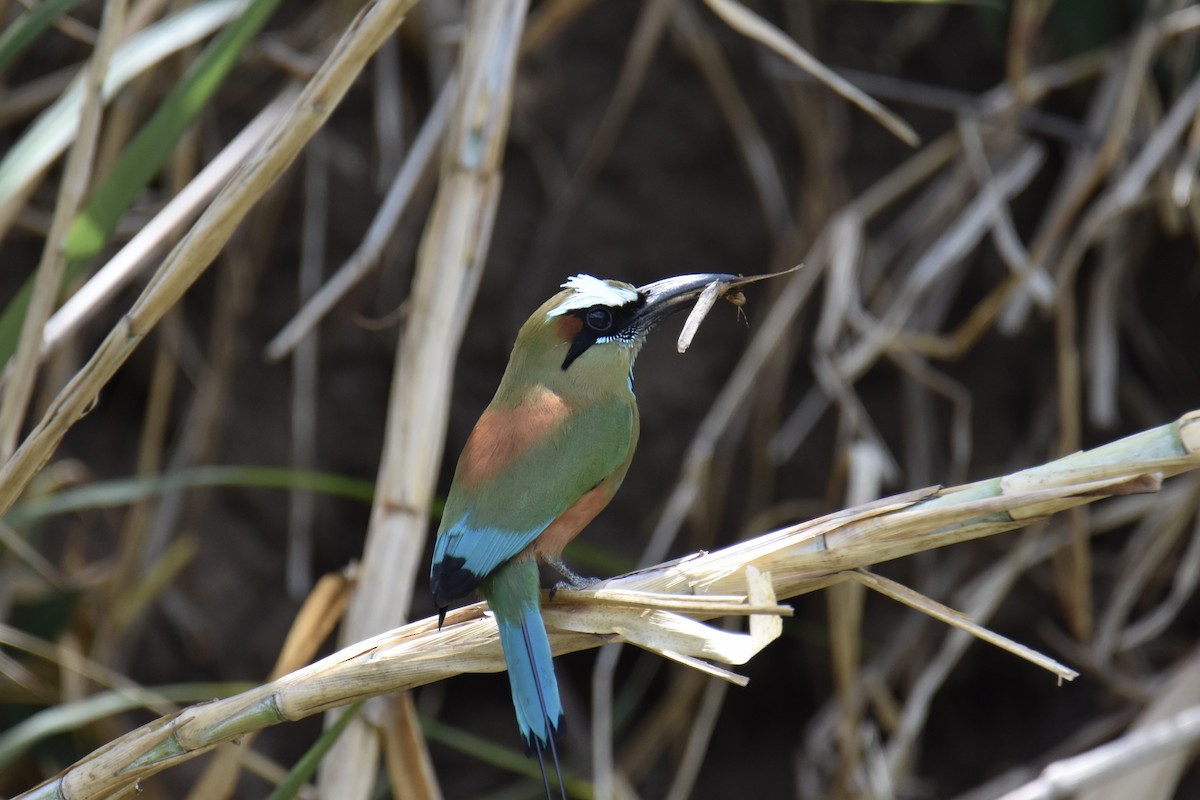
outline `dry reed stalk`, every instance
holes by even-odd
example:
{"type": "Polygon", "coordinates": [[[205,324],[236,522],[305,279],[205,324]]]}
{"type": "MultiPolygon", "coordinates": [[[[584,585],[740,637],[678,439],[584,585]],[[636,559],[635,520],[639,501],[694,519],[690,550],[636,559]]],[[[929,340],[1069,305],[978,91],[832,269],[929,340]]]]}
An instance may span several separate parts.
{"type": "Polygon", "coordinates": [[[154,257],[168,246],[202,210],[241,164],[246,161],[280,120],[288,107],[294,103],[299,90],[287,89],[271,102],[240,132],[142,228],[50,317],[43,330],[43,359],[61,346],[89,320],[95,317],[115,295],[151,264],[154,257]]]}
{"type": "Polygon", "coordinates": [[[892,134],[905,143],[914,147],[920,143],[920,138],[908,124],[877,101],[854,86],[815,58],[779,29],[735,0],[704,0],[710,9],[733,29],[761,43],[804,71],[810,74],[849,102],[858,107],[892,134]]]}
{"type": "Polygon", "coordinates": [[[729,64],[714,35],[695,8],[690,3],[679,3],[675,7],[671,30],[683,45],[701,73],[738,143],[739,152],[755,188],[762,211],[771,231],[782,237],[792,224],[781,169],[759,124],[735,79],[729,64]]]}
{"type": "MultiPolygon", "coordinates": [[[[349,604],[353,583],[348,575],[326,575],[319,580],[296,615],[269,678],[273,680],[299,668],[311,661],[343,616],[349,604]]],[[[219,747],[218,752],[189,792],[188,800],[219,800],[231,796],[236,788],[239,775],[253,751],[251,747],[256,734],[250,733],[234,742],[226,742],[219,747]]]]}
{"type": "MultiPolygon", "coordinates": [[[[1165,477],[1200,468],[1200,410],[1171,423],[1101,447],[1003,477],[952,488],[910,492],[774,531],[711,553],[701,553],[602,582],[590,590],[560,592],[543,610],[556,655],[623,640],[739,684],[745,680],[710,662],[744,663],[780,633],[779,615],[791,612],[776,601],[857,578],[853,572],[875,563],[1028,525],[1059,511],[1120,494],[1156,491],[1165,477]],[[750,633],[739,634],[704,625],[701,621],[724,615],[750,616],[750,633]]],[[[440,631],[435,618],[418,621],[359,643],[272,682],[232,698],[194,706],[133,731],[96,752],[51,781],[20,796],[27,800],[96,798],[250,732],[385,693],[409,689],[465,672],[496,672],[505,668],[496,629],[482,602],[452,611],[440,631]]],[[[887,592],[972,633],[971,623],[936,603],[893,585],[887,592]]],[[[996,643],[1022,657],[1031,654],[992,634],[996,643]]],[[[1048,661],[1043,664],[1068,680],[1075,673],[1048,661]]],[[[881,586],[878,578],[866,576],[866,585],[881,586]]]]}
{"type": "Polygon", "coordinates": [[[1141,800],[1172,797],[1178,776],[1190,755],[1188,751],[1200,740],[1200,705],[1192,705],[1162,720],[1144,725],[1120,738],[1089,751],[1054,763],[1044,769],[1041,777],[1017,789],[1002,795],[1000,800],[1066,800],[1070,798],[1093,800],[1137,797],[1141,800]],[[1167,771],[1175,772],[1174,778],[1167,776],[1148,789],[1147,782],[1162,774],[1165,759],[1167,771]]]}
{"type": "MultiPolygon", "coordinates": [[[[17,144],[8,151],[0,163],[0,238],[4,238],[22,209],[27,204],[45,173],[77,134],[82,91],[81,76],[74,75],[65,90],[58,94],[54,103],[41,114],[17,144]]],[[[178,49],[202,40],[243,11],[247,0],[208,0],[183,9],[163,20],[151,30],[139,31],[128,38],[114,53],[103,86],[104,100],[110,100],[132,80],[178,49]]]]}
{"type": "MultiPolygon", "coordinates": [[[[869,388],[860,399],[859,378],[897,365],[910,380],[901,393],[905,450],[896,454],[910,486],[964,473],[969,464],[972,394],[931,362],[968,356],[984,334],[1013,332],[1033,306],[1056,319],[1061,372],[1059,406],[1029,386],[1035,423],[1016,458],[1030,464],[1043,458],[1040,446],[1061,434],[1059,449],[1075,449],[1084,420],[1100,423],[1118,409],[1143,419],[1165,419],[1167,399],[1145,389],[1144,377],[1119,368],[1132,347],[1143,371],[1168,381],[1170,361],[1143,357],[1173,343],[1153,340],[1159,329],[1130,323],[1129,283],[1145,259],[1136,234],[1153,211],[1171,234],[1200,232],[1200,206],[1189,193],[1200,135],[1186,73],[1158,100],[1147,65],[1167,60],[1166,41],[1200,25],[1200,10],[1193,7],[1143,22],[1134,47],[1117,46],[1044,67],[1032,63],[1037,29],[1009,42],[1009,81],[980,96],[929,97],[920,84],[892,84],[843,73],[865,91],[954,113],[954,129],[911,159],[907,186],[894,192],[871,191],[836,212],[827,225],[807,198],[836,205],[843,180],[838,120],[815,113],[804,127],[798,120],[813,107],[793,104],[806,167],[806,214],[797,229],[825,231],[808,257],[809,274],[789,284],[764,325],[755,319],[756,342],[695,441],[650,548],[662,558],[686,519],[702,521],[692,529],[702,542],[710,510],[727,508],[721,456],[749,437],[754,451],[778,401],[772,381],[781,369],[774,347],[796,347],[801,316],[818,277],[827,277],[816,337],[818,386],[806,395],[772,440],[770,458],[776,465],[788,458],[829,407],[838,415],[831,498],[839,495],[854,448],[866,447],[887,462],[895,428],[877,433],[869,388]],[[1058,181],[1058,195],[1045,207],[1029,249],[1016,237],[1003,182],[1045,135],[1068,151],[1069,167],[1057,176],[1035,163],[1028,172],[1058,181]],[[946,313],[970,267],[982,263],[965,253],[993,248],[1008,271],[960,323],[946,313]],[[1093,113],[1088,128],[1035,107],[1050,90],[1069,86],[1102,72],[1107,85],[1090,91],[1093,113]],[[926,446],[947,432],[940,396],[954,404],[951,469],[937,463],[940,447],[926,446]],[[916,197],[892,219],[879,219],[879,211],[910,190],[916,197]],[[843,360],[856,352],[868,355],[855,373],[843,360]],[[1164,174],[1174,177],[1172,198],[1164,197],[1164,174]],[[1097,269],[1081,259],[1095,250],[1097,269]]],[[[1098,581],[1094,639],[1086,647],[1047,633],[1059,653],[1091,673],[1128,706],[1120,713],[1086,723],[1059,752],[1075,752],[1128,723],[1133,704],[1159,691],[1159,676],[1129,666],[1131,652],[1168,630],[1198,583],[1200,534],[1186,525],[1195,508],[1195,483],[1175,482],[1150,505],[1134,494],[1102,505],[1093,516],[1028,531],[1008,554],[952,601],[971,614],[978,635],[1021,575],[1070,542],[1060,586],[1075,631],[1088,630],[1090,537],[1122,521],[1139,521],[1112,578],[1111,599],[1103,600],[1107,581],[1098,581]],[[1169,595],[1145,612],[1156,589],[1169,595]]],[[[924,660],[915,649],[904,667],[894,648],[838,679],[850,689],[810,724],[798,759],[842,770],[838,782],[885,797],[907,789],[922,741],[937,720],[931,706],[971,640],[954,632],[924,660]],[[856,739],[835,736],[835,718],[864,720],[856,739]],[[823,746],[841,740],[841,754],[823,746]]],[[[722,693],[689,672],[672,697],[687,698],[686,711],[657,718],[629,739],[654,742],[624,776],[596,758],[597,788],[648,773],[658,755],[680,745],[686,752],[673,785],[685,791],[705,742],[705,715],[689,713],[704,700],[707,714],[722,693]]],[[[960,548],[946,552],[917,587],[928,597],[945,597],[974,570],[960,548]]],[[[956,613],[866,572],[851,571],[848,578],[955,622],[956,613]]],[[[541,5],[532,18],[547,20],[541,38],[590,3],[562,0],[541,5]]],[[[787,6],[788,32],[811,48],[809,11],[787,6]]],[[[752,141],[755,132],[737,119],[735,86],[720,103],[733,127],[752,141]]],[[[679,21],[691,7],[676,14],[672,31],[697,52],[696,30],[679,21]]],[[[696,61],[715,86],[722,80],[711,51],[696,61]]],[[[834,626],[833,635],[849,642],[855,635],[853,619],[834,626]]],[[[609,703],[599,668],[593,693],[601,709],[609,703]]],[[[658,611],[701,608],[657,598],[658,611]]],[[[1026,223],[1032,195],[1011,203],[1026,223]]],[[[383,729],[396,741],[413,731],[389,724],[383,729]]],[[[1027,777],[1053,756],[1044,754],[1024,768],[1027,777]]],[[[1093,487],[1100,492],[1144,488],[1135,480],[1127,486],[1093,487]]],[[[1037,1],[1016,10],[1037,22],[1037,1]]],[[[755,458],[754,487],[769,470],[755,458]]],[[[615,662],[616,648],[605,648],[597,663],[615,662]]],[[[779,256],[794,264],[790,238],[779,256]]],[[[575,601],[563,594],[547,614],[575,601]]],[[[778,498],[749,498],[749,508],[778,498]]],[[[834,784],[814,784],[813,796],[834,784]]],[[[1154,14],[1177,3],[1156,4],[1154,14]]]]}
{"type": "Polygon", "coordinates": [[[33,477],[49,459],[67,431],[84,415],[102,388],[147,334],[214,260],[248,212],[277,180],[331,114],[377,48],[395,29],[415,0],[381,0],[368,6],[354,19],[340,42],[260,150],[234,176],[185,237],[167,257],[137,301],[65,388],[58,394],[39,423],[0,469],[0,514],[8,510],[33,477]]]}
{"type": "Polygon", "coordinates": [[[329,311],[380,262],[398,223],[435,160],[434,155],[445,131],[456,92],[456,80],[449,79],[422,125],[374,218],[360,245],[341,267],[307,299],[291,319],[267,345],[264,351],[266,359],[274,361],[284,358],[308,332],[312,330],[329,311]]]}
{"type": "Polygon", "coordinates": [[[83,75],[82,88],[83,98],[79,113],[79,128],[67,159],[50,229],[37,270],[33,293],[22,324],[20,338],[8,369],[9,378],[0,390],[0,461],[7,461],[14,451],[34,388],[42,342],[42,327],[53,311],[67,265],[66,237],[89,188],[100,131],[103,106],[103,86],[112,55],[122,37],[127,3],[123,0],[106,3],[99,39],[83,75]]]}
{"type": "Polygon", "coordinates": [[[776,594],[784,599],[837,582],[832,575],[901,556],[1021,527],[1046,516],[1105,496],[1156,490],[1160,479],[1200,466],[1200,412],[1191,412],[1174,423],[1011,475],[948,489],[911,493],[889,501],[886,519],[873,507],[835,513],[820,520],[768,534],[725,549],[608,581],[606,587],[670,593],[700,590],[726,594],[737,585],[737,573],[748,564],[772,573],[776,594]]]}
{"type": "MultiPolygon", "coordinates": [[[[501,166],[510,119],[518,51],[528,4],[526,0],[484,1],[470,4],[458,73],[457,94],[446,137],[438,192],[421,242],[406,322],[397,353],[380,470],[358,587],[338,639],[345,646],[375,635],[406,620],[418,575],[424,573],[423,554],[434,490],[445,442],[454,365],[488,251],[501,185],[501,166]]],[[[403,772],[415,776],[432,774],[410,702],[406,698],[390,708],[381,703],[370,704],[349,725],[323,763],[319,786],[323,797],[353,800],[368,797],[375,782],[381,730],[397,732],[394,741],[410,744],[407,756],[397,753],[390,763],[412,758],[403,772]],[[396,710],[403,711],[404,722],[391,718],[396,710]]],[[[436,783],[426,783],[420,796],[437,797],[436,783]]]]}

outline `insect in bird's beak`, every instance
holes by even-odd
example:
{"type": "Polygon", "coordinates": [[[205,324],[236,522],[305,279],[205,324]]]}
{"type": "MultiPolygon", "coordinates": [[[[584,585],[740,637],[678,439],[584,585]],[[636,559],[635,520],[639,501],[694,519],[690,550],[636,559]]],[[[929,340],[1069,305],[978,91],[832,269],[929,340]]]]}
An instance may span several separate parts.
{"type": "MultiPolygon", "coordinates": [[[[693,274],[670,277],[639,287],[637,291],[644,301],[637,315],[636,324],[639,332],[647,332],[660,321],[667,316],[686,307],[699,298],[703,298],[707,291],[714,301],[719,290],[710,288],[724,286],[738,280],[738,276],[730,274],[693,274]]],[[[711,307],[711,299],[708,303],[711,307]]]]}
{"type": "Polygon", "coordinates": [[[677,343],[678,352],[683,353],[687,350],[701,322],[711,309],[718,298],[723,298],[738,308],[740,314],[746,302],[745,296],[739,287],[757,281],[790,273],[800,269],[800,264],[791,269],[777,273],[749,276],[738,276],[718,274],[708,275],[691,275],[668,279],[640,288],[639,293],[649,288],[674,281],[707,280],[707,283],[697,285],[687,284],[691,293],[687,296],[688,301],[693,296],[697,297],[696,303],[689,315],[677,343]]]}

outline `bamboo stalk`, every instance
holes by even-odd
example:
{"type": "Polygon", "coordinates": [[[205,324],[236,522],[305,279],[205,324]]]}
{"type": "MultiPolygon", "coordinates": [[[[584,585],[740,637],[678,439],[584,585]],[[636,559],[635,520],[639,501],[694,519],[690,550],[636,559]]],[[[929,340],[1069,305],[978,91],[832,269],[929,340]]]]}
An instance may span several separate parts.
{"type": "Polygon", "coordinates": [[[127,2],[117,1],[106,3],[100,36],[84,75],[77,136],[67,159],[50,230],[38,267],[31,300],[22,324],[21,336],[10,368],[10,376],[0,393],[0,461],[8,459],[14,451],[35,384],[42,341],[42,327],[52,312],[67,265],[66,240],[71,224],[83,202],[90,183],[100,131],[103,106],[103,85],[112,55],[121,38],[125,20],[127,2]]]}
{"type": "MultiPolygon", "coordinates": [[[[1198,409],[1171,423],[1098,448],[1003,477],[952,488],[923,490],[885,499],[775,531],[717,551],[690,556],[606,581],[584,591],[561,592],[543,608],[554,652],[560,655],[625,639],[687,662],[707,658],[747,659],[770,640],[778,622],[775,602],[845,580],[844,572],[886,560],[1027,525],[1050,514],[1118,494],[1156,490],[1164,477],[1200,468],[1200,413],[1198,409]],[[715,601],[727,610],[743,605],[756,609],[749,634],[735,634],[698,623],[719,613],[712,595],[734,596],[715,601]],[[654,609],[654,592],[671,592],[670,611],[654,609]]],[[[439,631],[436,618],[423,619],[355,644],[302,669],[235,697],[194,706],[141,727],[104,747],[50,781],[18,797],[32,800],[97,798],[244,734],[386,693],[410,689],[466,672],[496,672],[505,669],[497,632],[483,602],[453,610],[439,631]]]]}
{"type": "Polygon", "coordinates": [[[365,7],[351,23],[341,41],[258,152],[238,172],[162,264],[144,291],[124,317],[116,324],[92,356],[52,402],[40,422],[0,470],[0,513],[6,512],[39,470],[46,464],[69,429],[84,416],[98,394],[146,335],[211,264],[248,212],[285,171],[314,134],[325,123],[374,52],[398,25],[415,0],[381,0],[365,7]]]}
{"type": "MultiPolygon", "coordinates": [[[[457,100],[447,131],[438,193],[422,239],[406,323],[397,353],[382,460],[357,590],[339,637],[346,646],[397,625],[406,619],[417,577],[424,569],[422,558],[435,485],[444,446],[456,355],[482,273],[500,195],[502,158],[507,138],[519,46],[527,8],[526,0],[475,3],[470,6],[459,68],[457,100]]],[[[347,728],[323,764],[319,785],[323,797],[350,800],[368,797],[372,789],[378,765],[379,730],[398,731],[400,722],[386,719],[396,709],[404,710],[410,732],[397,738],[414,744],[423,740],[406,705],[369,704],[347,728]]],[[[432,775],[421,763],[404,770],[410,775],[432,775]]],[[[403,753],[428,760],[422,748],[407,748],[403,753]]],[[[428,783],[421,796],[437,797],[436,784],[428,783]]]]}

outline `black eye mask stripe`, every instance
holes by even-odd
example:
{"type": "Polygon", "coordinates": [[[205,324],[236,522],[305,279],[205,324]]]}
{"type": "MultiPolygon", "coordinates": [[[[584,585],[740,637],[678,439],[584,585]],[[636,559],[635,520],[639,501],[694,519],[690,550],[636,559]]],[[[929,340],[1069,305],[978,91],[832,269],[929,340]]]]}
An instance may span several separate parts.
{"type": "Polygon", "coordinates": [[[635,337],[636,333],[632,328],[639,311],[645,304],[645,298],[640,296],[636,299],[618,307],[602,306],[595,306],[568,312],[582,321],[582,327],[579,333],[573,338],[561,368],[564,372],[573,362],[601,338],[625,339],[635,337]],[[611,312],[611,323],[602,330],[596,330],[589,324],[588,313],[598,309],[603,309],[611,312]]]}

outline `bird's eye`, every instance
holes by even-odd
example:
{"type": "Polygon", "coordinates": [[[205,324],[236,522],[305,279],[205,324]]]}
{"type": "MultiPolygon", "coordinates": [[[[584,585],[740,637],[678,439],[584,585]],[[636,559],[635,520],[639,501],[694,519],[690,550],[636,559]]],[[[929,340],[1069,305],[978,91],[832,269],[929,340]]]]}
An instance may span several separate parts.
{"type": "Polygon", "coordinates": [[[611,310],[602,306],[598,306],[590,309],[585,313],[584,320],[588,329],[596,333],[603,334],[610,332],[613,326],[613,315],[611,310]]]}

